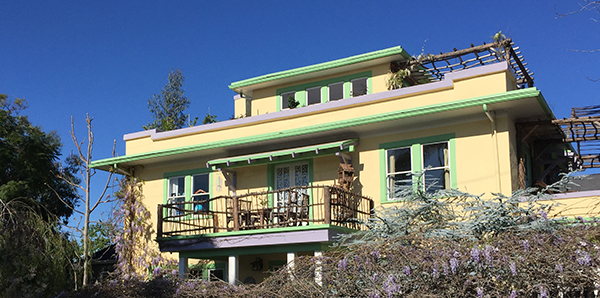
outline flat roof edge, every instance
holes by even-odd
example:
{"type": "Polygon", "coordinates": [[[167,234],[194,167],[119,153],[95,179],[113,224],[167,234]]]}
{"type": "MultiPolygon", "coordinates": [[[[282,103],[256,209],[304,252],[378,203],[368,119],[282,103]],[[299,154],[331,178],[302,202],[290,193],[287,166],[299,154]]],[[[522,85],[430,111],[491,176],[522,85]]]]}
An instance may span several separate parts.
{"type": "Polygon", "coordinates": [[[229,88],[233,90],[237,88],[244,87],[256,84],[295,76],[308,73],[320,71],[362,62],[399,54],[408,59],[411,56],[400,46],[393,47],[376,51],[357,55],[349,57],[298,68],[277,72],[256,77],[234,82],[229,85],[229,88]]]}

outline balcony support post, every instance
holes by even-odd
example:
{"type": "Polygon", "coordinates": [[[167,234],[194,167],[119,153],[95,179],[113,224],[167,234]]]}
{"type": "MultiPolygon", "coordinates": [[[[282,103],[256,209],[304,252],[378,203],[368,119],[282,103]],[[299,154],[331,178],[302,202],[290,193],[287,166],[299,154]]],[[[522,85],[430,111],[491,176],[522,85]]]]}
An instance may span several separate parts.
{"type": "Polygon", "coordinates": [[[324,190],[324,218],[325,224],[331,224],[331,194],[330,187],[325,185],[324,190]]]}
{"type": "Polygon", "coordinates": [[[239,200],[237,196],[234,196],[233,199],[233,217],[234,227],[234,231],[239,231],[240,227],[239,205],[239,200]]]}
{"type": "Polygon", "coordinates": [[[228,278],[228,283],[232,285],[237,285],[237,283],[239,275],[239,256],[233,255],[232,255],[228,257],[228,270],[227,274],[228,278]]]}
{"type": "Polygon", "coordinates": [[[293,279],[293,275],[292,273],[294,269],[295,265],[294,263],[295,259],[297,256],[296,252],[288,252],[287,255],[287,270],[290,279],[293,279]]]}
{"type": "Polygon", "coordinates": [[[188,274],[188,258],[185,258],[179,257],[179,263],[178,267],[179,278],[187,278],[188,274]]]}
{"type": "Polygon", "coordinates": [[[162,237],[163,225],[163,206],[162,204],[158,204],[157,209],[157,238],[158,238],[162,237]]]}

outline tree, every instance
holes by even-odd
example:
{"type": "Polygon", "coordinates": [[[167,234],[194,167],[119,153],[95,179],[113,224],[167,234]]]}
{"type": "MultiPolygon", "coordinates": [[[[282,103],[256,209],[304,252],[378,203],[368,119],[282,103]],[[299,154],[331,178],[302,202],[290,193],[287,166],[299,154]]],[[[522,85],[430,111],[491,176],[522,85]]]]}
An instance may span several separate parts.
{"type": "MultiPolygon", "coordinates": [[[[92,130],[92,124],[93,118],[88,114],[86,118],[87,128],[87,138],[79,142],[75,134],[73,119],[71,116],[71,134],[72,140],[77,149],[77,153],[69,156],[67,160],[67,171],[63,170],[56,176],[60,178],[72,188],[83,191],[83,196],[77,193],[76,200],[84,205],[83,211],[72,207],[70,209],[83,217],[83,228],[75,227],[70,227],[81,233],[83,255],[83,275],[82,284],[86,287],[89,277],[90,266],[92,251],[90,241],[90,224],[96,223],[90,220],[90,216],[100,204],[109,202],[111,201],[106,199],[106,194],[112,178],[112,171],[109,175],[99,197],[93,200],[91,196],[91,179],[96,173],[94,169],[90,168],[92,160],[92,156],[94,137],[92,130]],[[74,180],[73,176],[68,175],[69,172],[78,172],[81,176],[83,180],[74,180]]],[[[56,196],[68,206],[68,203],[57,191],[56,196]]],[[[113,157],[115,154],[116,139],[113,146],[113,157]]]]}
{"type": "Polygon", "coordinates": [[[212,115],[209,113],[207,113],[207,114],[203,121],[202,122],[203,126],[205,124],[215,123],[217,122],[216,117],[217,117],[216,115],[212,115]]]}
{"type": "MultiPolygon", "coordinates": [[[[580,9],[567,12],[568,13],[560,13],[557,11],[555,12],[557,16],[555,17],[558,19],[566,17],[575,14],[582,13],[586,11],[593,11],[600,14],[600,1],[582,0],[583,4],[580,5],[580,9]]],[[[576,49],[578,50],[566,49],[569,51],[574,52],[589,53],[593,53],[600,52],[600,48],[591,49],[586,50],[576,49]]],[[[594,79],[589,77],[585,77],[591,81],[596,82],[600,81],[600,78],[594,79]]],[[[591,18],[595,22],[599,22],[597,19],[591,18]]]]}
{"type": "Polygon", "coordinates": [[[44,217],[37,211],[44,206],[31,207],[40,203],[27,203],[17,200],[8,201],[0,200],[0,264],[0,297],[55,297],[59,292],[72,288],[75,282],[75,245],[66,235],[58,230],[58,218],[49,213],[44,217]]]}
{"type": "MultiPolygon", "coordinates": [[[[76,204],[75,199],[77,194],[70,184],[56,177],[61,167],[59,160],[62,145],[60,138],[56,132],[45,133],[40,127],[32,125],[26,116],[19,115],[27,106],[26,100],[16,98],[13,103],[9,102],[6,94],[0,94],[0,164],[4,168],[0,172],[0,197],[5,203],[14,200],[20,200],[27,203],[46,219],[52,214],[65,219],[71,215],[76,204]],[[63,200],[64,204],[57,197],[54,193],[58,193],[63,200]],[[33,204],[37,201],[41,204],[33,204]]],[[[63,171],[63,175],[71,180],[73,184],[78,184],[79,180],[74,177],[73,167],[66,167],[63,171]]]]}
{"type": "MultiPolygon", "coordinates": [[[[184,95],[184,91],[182,87],[184,81],[184,77],[180,69],[175,70],[171,69],[168,78],[168,82],[161,92],[161,94],[154,94],[152,98],[148,100],[148,108],[155,120],[143,127],[145,130],[154,129],[158,129],[163,131],[167,131],[181,128],[186,125],[187,117],[183,112],[190,106],[190,99],[184,95]]],[[[197,118],[196,118],[188,125],[192,126],[196,124],[197,118]]]]}

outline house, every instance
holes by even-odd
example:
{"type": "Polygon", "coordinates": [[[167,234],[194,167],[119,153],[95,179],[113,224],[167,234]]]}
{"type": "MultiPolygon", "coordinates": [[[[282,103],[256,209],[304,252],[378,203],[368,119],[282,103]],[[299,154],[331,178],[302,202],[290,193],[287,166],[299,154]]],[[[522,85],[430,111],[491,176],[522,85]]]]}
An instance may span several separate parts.
{"type": "Polygon", "coordinates": [[[127,155],[94,161],[92,167],[132,175],[144,181],[145,203],[151,211],[157,233],[156,240],[162,252],[178,253],[181,274],[185,274],[193,259],[210,260],[203,275],[221,278],[230,282],[260,282],[274,270],[302,255],[320,255],[337,235],[364,228],[359,222],[368,218],[374,208],[399,204],[399,188],[417,184],[419,178],[427,191],[445,188],[455,188],[477,194],[495,192],[508,194],[521,187],[553,182],[575,164],[572,147],[562,141],[562,130],[549,122],[555,119],[540,90],[534,87],[532,76],[510,39],[442,54],[413,58],[400,46],[234,82],[228,87],[239,94],[234,97],[236,119],[170,131],[149,130],[124,135],[127,155]],[[540,121],[551,124],[546,133],[559,141],[541,144],[530,123],[540,121]],[[424,176],[412,176],[426,169],[424,176]]]}

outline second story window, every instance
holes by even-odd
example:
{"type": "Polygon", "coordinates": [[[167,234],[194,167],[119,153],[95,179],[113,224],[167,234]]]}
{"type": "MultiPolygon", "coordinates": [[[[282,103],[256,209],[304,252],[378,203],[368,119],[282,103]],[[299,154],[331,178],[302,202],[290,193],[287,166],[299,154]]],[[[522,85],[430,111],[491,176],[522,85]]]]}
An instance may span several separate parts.
{"type": "Polygon", "coordinates": [[[329,96],[329,100],[332,101],[343,99],[344,95],[344,85],[343,81],[338,83],[331,84],[328,86],[329,96]]]}
{"type": "Polygon", "coordinates": [[[209,211],[209,201],[210,197],[209,192],[209,174],[207,173],[205,174],[200,174],[192,176],[192,198],[194,211],[205,212],[209,211]]]}
{"type": "Polygon", "coordinates": [[[306,90],[307,96],[307,105],[309,105],[321,103],[321,87],[315,87],[306,90]]]}
{"type": "MultiPolygon", "coordinates": [[[[182,177],[174,177],[168,179],[168,194],[167,203],[172,204],[180,204],[176,207],[183,209],[185,200],[185,177],[181,176],[182,177]]],[[[178,211],[171,215],[178,215],[182,212],[178,211]]]]}
{"type": "Polygon", "coordinates": [[[358,78],[360,79],[355,79],[351,81],[351,95],[354,97],[368,94],[367,78],[358,78]]]}
{"type": "Polygon", "coordinates": [[[289,101],[291,100],[295,100],[295,92],[287,92],[281,94],[281,107],[282,109],[286,109],[289,108],[289,101]]]}

